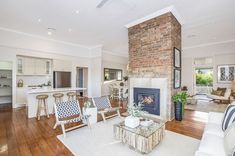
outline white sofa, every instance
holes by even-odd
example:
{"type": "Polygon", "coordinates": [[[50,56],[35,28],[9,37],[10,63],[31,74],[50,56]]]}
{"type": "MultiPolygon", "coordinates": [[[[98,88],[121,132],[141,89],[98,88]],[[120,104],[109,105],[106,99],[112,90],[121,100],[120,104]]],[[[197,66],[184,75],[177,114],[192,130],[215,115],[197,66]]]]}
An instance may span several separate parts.
{"type": "Polygon", "coordinates": [[[198,151],[197,150],[195,156],[225,156],[224,146],[224,142],[223,137],[224,139],[224,133],[222,130],[222,125],[223,113],[210,112],[209,115],[208,122],[206,125],[200,145],[198,151]]]}

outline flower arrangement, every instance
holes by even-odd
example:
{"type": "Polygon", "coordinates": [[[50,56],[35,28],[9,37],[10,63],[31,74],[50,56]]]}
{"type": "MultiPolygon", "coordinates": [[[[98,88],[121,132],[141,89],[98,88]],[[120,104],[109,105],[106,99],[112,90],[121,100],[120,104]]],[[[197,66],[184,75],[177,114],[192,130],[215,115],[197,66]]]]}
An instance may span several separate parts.
{"type": "Polygon", "coordinates": [[[127,110],[129,115],[133,117],[140,117],[143,111],[142,112],[143,106],[143,104],[141,103],[136,104],[134,103],[133,105],[129,105],[127,110]]]}
{"type": "Polygon", "coordinates": [[[91,104],[91,103],[88,98],[85,98],[84,101],[85,101],[84,104],[84,109],[87,110],[85,109],[90,108],[91,104]]]}

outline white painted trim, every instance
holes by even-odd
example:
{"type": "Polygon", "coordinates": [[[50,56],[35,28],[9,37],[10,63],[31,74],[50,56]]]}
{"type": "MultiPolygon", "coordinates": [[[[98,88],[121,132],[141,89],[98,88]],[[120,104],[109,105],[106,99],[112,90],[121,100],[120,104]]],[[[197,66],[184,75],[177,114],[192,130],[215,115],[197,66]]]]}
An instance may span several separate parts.
{"type": "Polygon", "coordinates": [[[212,42],[204,44],[201,44],[189,47],[181,48],[184,50],[197,48],[209,46],[220,44],[230,43],[231,42],[235,42],[235,39],[230,39],[232,40],[228,40],[217,42],[212,42]]]}
{"type": "Polygon", "coordinates": [[[111,51],[103,50],[102,53],[105,54],[105,53],[116,56],[128,58],[129,56],[128,52],[127,54],[121,53],[116,52],[118,53],[116,53],[111,51]]]}
{"type": "Polygon", "coordinates": [[[126,28],[129,28],[138,24],[142,23],[146,21],[162,15],[166,13],[171,12],[179,22],[182,26],[184,23],[184,21],[182,17],[178,12],[174,6],[172,4],[171,6],[164,8],[153,13],[142,18],[136,20],[125,25],[126,28]]]}

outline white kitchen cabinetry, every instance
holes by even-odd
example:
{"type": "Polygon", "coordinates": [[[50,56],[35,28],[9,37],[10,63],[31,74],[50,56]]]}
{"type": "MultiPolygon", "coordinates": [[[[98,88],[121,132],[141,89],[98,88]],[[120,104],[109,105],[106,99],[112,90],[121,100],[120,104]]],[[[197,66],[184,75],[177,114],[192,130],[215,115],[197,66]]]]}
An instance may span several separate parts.
{"type": "Polygon", "coordinates": [[[58,60],[53,60],[53,70],[56,71],[72,71],[72,63],[68,61],[58,60]]]}
{"type": "Polygon", "coordinates": [[[52,70],[52,60],[46,59],[37,58],[25,57],[18,57],[17,60],[17,71],[18,75],[50,75],[52,70]]]}
{"type": "Polygon", "coordinates": [[[16,101],[17,105],[20,105],[21,106],[26,104],[27,102],[26,93],[27,89],[25,88],[17,88],[16,91],[16,101]]]}

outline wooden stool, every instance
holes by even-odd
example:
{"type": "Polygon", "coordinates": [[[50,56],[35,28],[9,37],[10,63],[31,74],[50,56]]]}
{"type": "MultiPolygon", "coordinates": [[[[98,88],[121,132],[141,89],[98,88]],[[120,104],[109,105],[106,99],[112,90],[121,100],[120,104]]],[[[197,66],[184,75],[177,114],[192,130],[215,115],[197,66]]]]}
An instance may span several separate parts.
{"type": "Polygon", "coordinates": [[[68,101],[71,101],[76,100],[76,92],[69,92],[67,93],[68,99],[68,101]],[[74,98],[75,98],[75,99],[74,100],[74,98]]]}
{"type": "Polygon", "coordinates": [[[63,102],[63,98],[64,94],[62,93],[56,93],[54,94],[53,95],[54,99],[55,97],[55,103],[59,103],[63,102]]]}
{"type": "Polygon", "coordinates": [[[38,120],[40,120],[40,118],[42,109],[43,110],[44,110],[46,116],[49,118],[48,108],[46,100],[48,99],[48,95],[37,95],[36,98],[38,101],[37,117],[38,120]]]}

